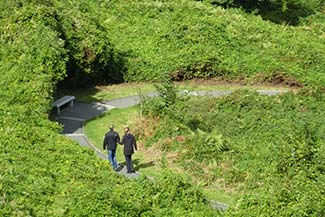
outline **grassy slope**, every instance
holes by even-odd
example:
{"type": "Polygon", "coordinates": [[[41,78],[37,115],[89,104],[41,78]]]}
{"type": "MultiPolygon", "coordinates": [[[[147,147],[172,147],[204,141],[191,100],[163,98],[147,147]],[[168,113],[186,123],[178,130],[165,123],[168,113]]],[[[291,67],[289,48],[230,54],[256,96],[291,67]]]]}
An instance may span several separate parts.
{"type": "MultiPolygon", "coordinates": [[[[139,107],[130,107],[132,108],[118,109],[114,109],[110,111],[106,112],[106,114],[89,121],[85,125],[85,133],[87,136],[88,140],[104,153],[106,153],[102,148],[102,144],[103,136],[107,131],[108,126],[110,123],[114,123],[116,131],[122,136],[123,131],[123,127],[128,126],[132,129],[139,120],[140,116],[140,111],[139,107]]],[[[149,149],[145,148],[144,141],[139,140],[138,143],[139,149],[133,157],[135,169],[140,172],[149,177],[153,177],[157,178],[162,176],[162,158],[165,154],[159,150],[149,149]]],[[[225,192],[225,190],[220,188],[216,188],[211,186],[204,187],[205,194],[208,198],[231,205],[235,204],[234,203],[234,194],[229,192],[225,192]]],[[[117,161],[121,163],[125,164],[125,161],[122,147],[118,147],[117,152],[117,161]]],[[[176,163],[172,163],[169,167],[177,171],[181,170],[181,166],[176,163]]],[[[203,180],[197,179],[198,183],[205,181],[203,180]]],[[[182,173],[186,173],[185,171],[181,171],[182,173]]]]}
{"type": "Polygon", "coordinates": [[[237,10],[226,10],[196,1],[166,1],[160,2],[148,0],[144,1],[134,1],[118,0],[101,4],[103,8],[101,21],[111,32],[110,38],[115,46],[128,57],[128,71],[125,77],[129,80],[153,80],[163,73],[180,71],[190,72],[188,76],[204,77],[209,75],[216,76],[251,78],[256,76],[262,79],[270,79],[275,75],[280,75],[280,79],[289,80],[288,83],[295,85],[294,79],[304,84],[317,84],[323,86],[325,81],[324,69],[325,47],[325,39],[306,28],[283,26],[264,21],[258,17],[245,14],[237,10]]]}
{"type": "MultiPolygon", "coordinates": [[[[85,125],[85,132],[90,142],[96,146],[96,147],[104,152],[102,149],[102,143],[104,134],[108,131],[108,126],[111,122],[115,125],[115,129],[119,134],[122,139],[123,133],[123,128],[126,126],[130,126],[132,131],[134,124],[140,116],[139,107],[129,107],[131,108],[119,109],[114,109],[107,112],[105,114],[87,122],[85,125]]],[[[145,164],[149,162],[148,156],[144,156],[141,151],[142,146],[140,141],[139,147],[139,151],[134,156],[135,166],[140,172],[150,176],[159,176],[161,171],[155,167],[142,167],[138,164],[145,164]]],[[[123,152],[123,147],[118,145],[117,154],[117,162],[125,163],[123,152]]]]}
{"type": "MultiPolygon", "coordinates": [[[[137,130],[136,135],[141,134],[141,143],[155,144],[156,148],[149,148],[142,144],[140,151],[134,156],[136,168],[147,176],[160,177],[162,155],[166,158],[169,166],[180,173],[190,174],[198,183],[205,184],[205,193],[208,198],[234,205],[235,193],[230,193],[229,189],[236,190],[246,188],[254,191],[257,183],[266,182],[270,179],[275,180],[278,175],[273,176],[269,174],[277,174],[277,170],[272,167],[281,164],[284,159],[289,162],[283,164],[290,165],[290,158],[283,156],[278,159],[279,155],[274,151],[275,146],[283,150],[282,154],[286,154],[286,147],[292,146],[291,142],[300,141],[304,138],[295,138],[290,142],[286,136],[293,132],[293,137],[300,137],[303,130],[293,126],[296,121],[301,119],[301,124],[307,127],[318,125],[323,127],[319,120],[323,116],[322,103],[312,96],[305,99],[311,102],[306,103],[298,96],[277,97],[273,98],[253,96],[236,93],[238,94],[220,102],[209,101],[205,102],[192,100],[196,106],[182,105],[186,108],[175,108],[175,114],[186,119],[207,120],[199,123],[202,129],[210,129],[212,125],[216,131],[223,134],[225,140],[234,151],[230,150],[223,155],[218,156],[216,162],[206,162],[202,164],[182,163],[183,160],[175,161],[189,147],[185,145],[184,149],[177,145],[173,148],[164,145],[164,141],[173,145],[177,137],[169,137],[168,130],[170,126],[163,121],[154,120],[150,123],[139,119],[139,108],[115,109],[103,116],[95,119],[87,123],[85,131],[91,142],[101,149],[102,139],[109,123],[116,123],[119,133],[126,124],[137,130]],[[162,152],[157,149],[161,144],[161,148],[169,148],[167,152],[162,152]],[[161,133],[149,132],[151,128],[155,128],[161,133]],[[213,110],[209,113],[201,113],[207,110],[206,106],[213,110]],[[272,165],[264,159],[269,159],[273,161],[272,165]],[[277,131],[271,130],[276,126],[277,131]],[[208,170],[202,171],[207,166],[208,170]],[[205,122],[213,122],[211,124],[205,122]]],[[[120,162],[125,161],[120,148],[117,156],[120,162]]],[[[185,132],[180,136],[185,136],[188,142],[191,142],[191,132],[188,136],[185,132]]],[[[184,126],[187,122],[181,123],[172,122],[172,126],[184,126]]],[[[205,145],[203,141],[192,142],[194,146],[198,143],[205,145]]],[[[318,145],[322,140],[318,138],[318,145]]],[[[315,187],[314,183],[309,183],[315,187]]],[[[293,147],[297,148],[295,143],[293,147]]]]}
{"type": "MultiPolygon", "coordinates": [[[[150,145],[157,145],[168,150],[175,150],[179,153],[178,158],[180,162],[184,161],[183,167],[194,176],[204,177],[208,183],[218,182],[237,186],[237,190],[245,190],[245,196],[239,200],[240,209],[234,209],[232,214],[257,216],[262,212],[267,216],[288,216],[296,213],[299,206],[299,215],[307,213],[321,216],[324,212],[322,207],[324,203],[323,189],[324,171],[322,166],[324,161],[324,110],[324,94],[320,93],[312,95],[306,94],[277,96],[271,97],[256,95],[246,91],[237,93],[218,99],[207,99],[199,98],[177,103],[168,114],[163,116],[158,123],[156,116],[151,117],[152,123],[156,123],[156,129],[154,133],[145,137],[150,145]],[[172,133],[170,129],[175,129],[172,133]]],[[[160,105],[151,101],[150,105],[160,105]]]]}

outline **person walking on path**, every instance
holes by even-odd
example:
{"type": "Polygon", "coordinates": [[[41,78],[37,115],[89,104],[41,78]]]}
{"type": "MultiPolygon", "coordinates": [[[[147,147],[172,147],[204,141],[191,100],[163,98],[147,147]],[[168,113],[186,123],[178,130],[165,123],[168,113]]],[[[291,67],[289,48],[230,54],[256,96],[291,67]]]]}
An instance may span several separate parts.
{"type": "Polygon", "coordinates": [[[117,143],[120,143],[120,138],[119,134],[115,131],[114,130],[114,126],[113,124],[109,126],[109,130],[110,129],[105,135],[103,143],[103,147],[104,151],[106,148],[108,152],[108,159],[114,170],[116,171],[117,169],[116,153],[117,143]]]}
{"type": "Polygon", "coordinates": [[[123,145],[124,145],[124,152],[126,163],[127,169],[127,173],[130,173],[135,172],[133,168],[132,155],[134,153],[134,149],[137,150],[137,146],[135,138],[130,132],[129,126],[124,128],[125,135],[124,135],[120,144],[123,145]]]}

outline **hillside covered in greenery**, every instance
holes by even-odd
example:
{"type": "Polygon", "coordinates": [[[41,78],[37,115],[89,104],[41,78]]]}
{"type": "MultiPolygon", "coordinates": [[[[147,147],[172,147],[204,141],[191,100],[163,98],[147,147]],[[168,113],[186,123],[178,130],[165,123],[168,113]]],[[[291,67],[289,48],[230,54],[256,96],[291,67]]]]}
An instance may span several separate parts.
{"type": "MultiPolygon", "coordinates": [[[[130,181],[116,175],[108,169],[107,163],[97,159],[92,152],[83,148],[59,134],[61,126],[48,120],[54,93],[58,87],[84,87],[100,83],[105,84],[127,81],[154,81],[167,74],[174,80],[217,77],[224,79],[239,79],[247,81],[270,81],[283,83],[293,86],[324,86],[325,53],[324,16],[320,6],[301,20],[301,24],[296,26],[278,25],[233,7],[226,9],[206,1],[177,1],[79,0],[15,0],[9,1],[1,0],[0,5],[0,95],[0,216],[7,216],[171,216],[214,216],[219,214],[210,208],[203,194],[185,177],[165,171],[163,177],[153,182],[144,178],[136,181],[130,181]]],[[[323,167],[315,167],[316,162],[323,163],[324,143],[319,120],[310,126],[305,121],[299,130],[308,129],[311,133],[303,136],[304,145],[312,144],[315,149],[312,153],[305,151],[305,146],[300,147],[294,133],[290,141],[297,146],[298,157],[289,158],[294,166],[279,172],[289,173],[293,170],[305,170],[291,182],[292,176],[286,176],[280,184],[288,184],[295,190],[312,187],[305,200],[316,205],[311,211],[303,208],[304,214],[319,214],[314,209],[325,207],[313,197],[312,193],[319,190],[317,184],[324,180],[323,167]],[[303,164],[305,156],[312,167],[307,169],[303,164]],[[308,181],[307,185],[299,180],[308,181]],[[312,136],[315,131],[318,137],[312,136]]],[[[292,191],[291,187],[287,192],[275,192],[275,195],[283,195],[283,200],[276,204],[266,206],[271,212],[290,203],[288,214],[302,203],[298,192],[288,201],[286,195],[292,191]]],[[[254,195],[248,195],[249,199],[231,214],[247,214],[256,207],[262,212],[264,203],[258,204],[254,195]]],[[[305,109],[323,114],[318,103],[323,97],[310,99],[311,105],[302,105],[301,109],[305,109]]],[[[301,116],[294,111],[290,118],[298,121],[301,116]]],[[[265,188],[259,196],[263,197],[269,189],[265,188]]],[[[291,108],[297,105],[299,101],[287,105],[291,108]]],[[[239,179],[245,179],[244,175],[239,172],[239,179]]],[[[273,112],[283,111],[276,107],[273,112]]],[[[271,168],[281,170],[280,166],[271,168]]]]}
{"type": "MultiPolygon", "coordinates": [[[[126,1],[120,0],[101,3],[102,8],[108,8],[108,11],[104,10],[100,17],[103,24],[111,34],[111,38],[117,49],[128,56],[126,79],[133,81],[152,80],[158,78],[161,74],[168,73],[176,80],[199,78],[218,77],[234,79],[281,82],[294,86],[311,85],[324,85],[324,63],[325,55],[324,28],[316,29],[317,33],[310,27],[302,25],[297,27],[285,25],[279,25],[266,21],[257,16],[249,15],[237,9],[224,9],[204,2],[190,1],[126,1]]],[[[319,13],[318,19],[324,21],[324,14],[319,13]]]]}
{"type": "Polygon", "coordinates": [[[72,28],[70,21],[78,17],[76,13],[87,14],[81,11],[81,5],[72,2],[64,7],[72,11],[69,13],[60,7],[61,3],[53,1],[45,1],[43,5],[33,1],[12,1],[11,4],[1,1],[0,48],[0,65],[1,77],[0,94],[1,98],[0,107],[0,157],[0,216],[155,216],[206,215],[215,216],[218,212],[212,211],[202,193],[184,177],[166,172],[163,179],[153,182],[144,178],[137,181],[130,181],[115,174],[109,168],[107,163],[97,158],[92,151],[83,148],[59,134],[60,130],[58,125],[48,120],[53,91],[57,82],[63,78],[67,73],[68,66],[74,65],[83,69],[77,73],[87,73],[89,69],[92,73],[96,73],[95,65],[101,64],[104,69],[114,59],[87,59],[83,56],[78,55],[79,50],[84,51],[85,47],[92,45],[97,48],[97,56],[114,54],[109,43],[100,44],[97,40],[91,41],[91,31],[96,32],[96,38],[102,30],[94,27],[96,22],[80,15],[89,26],[86,31],[89,38],[80,37],[74,30],[56,31],[65,25],[72,28]],[[60,16],[56,12],[66,12],[65,21],[59,22],[60,16]],[[70,50],[65,46],[71,46],[70,50]]]}
{"type": "MultiPolygon", "coordinates": [[[[325,154],[324,94],[319,92],[301,92],[297,94],[289,93],[273,97],[247,91],[237,91],[231,95],[220,98],[177,96],[161,91],[161,97],[147,101],[145,105],[146,123],[137,122],[138,132],[146,143],[147,148],[153,146],[162,150],[166,153],[173,152],[177,157],[173,160],[198,181],[207,185],[227,190],[231,189],[241,195],[237,199],[237,205],[227,211],[227,216],[323,216],[325,212],[324,182],[325,176],[324,172],[325,154]],[[151,125],[151,132],[142,131],[143,125],[151,125]]],[[[167,89],[161,86],[162,90],[167,89]]]]}

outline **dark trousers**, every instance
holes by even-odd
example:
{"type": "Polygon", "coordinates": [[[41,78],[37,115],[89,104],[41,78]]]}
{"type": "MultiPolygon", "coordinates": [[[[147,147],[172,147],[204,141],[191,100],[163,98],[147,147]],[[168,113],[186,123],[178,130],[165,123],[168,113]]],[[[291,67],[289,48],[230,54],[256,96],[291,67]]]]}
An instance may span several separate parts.
{"type": "Polygon", "coordinates": [[[126,165],[127,169],[127,173],[131,173],[134,172],[133,168],[132,155],[125,155],[126,165]]]}

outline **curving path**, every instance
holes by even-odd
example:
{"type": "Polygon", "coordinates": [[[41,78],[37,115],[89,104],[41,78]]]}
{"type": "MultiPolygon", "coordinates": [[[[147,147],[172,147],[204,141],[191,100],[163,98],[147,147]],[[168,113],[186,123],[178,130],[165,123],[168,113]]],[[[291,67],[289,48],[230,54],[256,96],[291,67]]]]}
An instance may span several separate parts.
{"type": "MultiPolygon", "coordinates": [[[[131,96],[102,102],[89,103],[75,102],[73,108],[69,107],[63,110],[62,110],[61,114],[56,116],[55,120],[60,123],[64,126],[62,133],[66,136],[77,142],[82,146],[88,147],[94,150],[97,156],[102,159],[107,160],[107,156],[100,150],[89,142],[85,134],[83,129],[84,121],[91,119],[105,112],[114,108],[124,108],[132,106],[137,104],[141,101],[139,96],[131,96]]],[[[208,95],[214,97],[218,97],[232,93],[232,91],[197,91],[193,92],[185,91],[181,91],[181,94],[185,95],[200,96],[204,96],[208,95]]],[[[121,165],[120,166],[118,173],[122,174],[129,178],[136,178],[141,175],[138,172],[130,174],[126,174],[126,168],[121,165]]],[[[261,94],[265,94],[270,96],[286,92],[285,90],[256,90],[261,94]]],[[[219,203],[214,201],[210,201],[212,207],[221,210],[225,210],[228,206],[225,204],[219,203]]],[[[153,97],[158,95],[157,93],[150,93],[146,96],[153,97]]]]}

